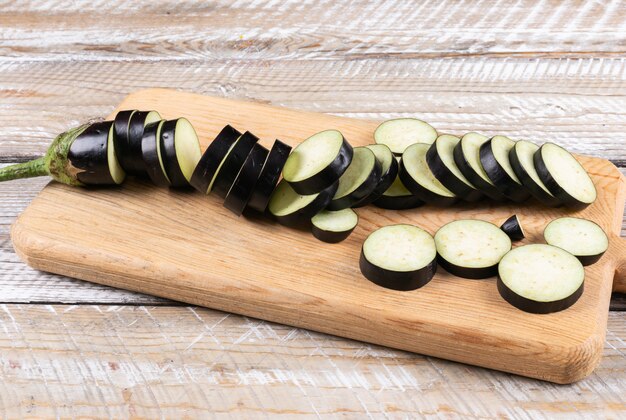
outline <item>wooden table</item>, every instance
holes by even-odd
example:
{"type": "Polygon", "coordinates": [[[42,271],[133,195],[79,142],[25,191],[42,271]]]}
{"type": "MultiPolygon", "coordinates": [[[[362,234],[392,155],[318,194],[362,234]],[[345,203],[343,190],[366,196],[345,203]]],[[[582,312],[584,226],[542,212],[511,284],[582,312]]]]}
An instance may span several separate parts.
{"type": "MultiPolygon", "coordinates": [[[[421,116],[442,131],[461,133],[471,130],[563,144],[574,151],[611,159],[626,174],[626,8],[621,1],[596,2],[427,2],[416,4],[396,0],[364,2],[313,1],[212,3],[135,1],[107,10],[107,2],[65,2],[45,0],[25,4],[8,2],[0,6],[0,165],[40,156],[56,134],[87,119],[108,114],[127,93],[140,88],[161,86],[356,117],[381,119],[407,115],[421,116]]],[[[412,354],[113,289],[35,271],[21,263],[13,251],[8,234],[10,224],[48,180],[34,179],[0,184],[0,412],[3,417],[204,417],[208,414],[249,418],[302,414],[312,417],[337,414],[349,417],[425,417],[616,418],[626,416],[626,315],[623,297],[614,295],[603,361],[591,377],[571,386],[561,386],[412,354]]]]}

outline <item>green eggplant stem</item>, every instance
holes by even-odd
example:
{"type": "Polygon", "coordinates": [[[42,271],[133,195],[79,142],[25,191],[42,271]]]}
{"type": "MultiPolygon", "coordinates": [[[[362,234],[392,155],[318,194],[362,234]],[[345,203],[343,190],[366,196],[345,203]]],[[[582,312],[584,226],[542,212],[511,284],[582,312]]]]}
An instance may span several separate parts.
{"type": "Polygon", "coordinates": [[[10,180],[34,177],[49,175],[48,166],[44,157],[40,157],[40,158],[29,161],[8,166],[0,169],[0,182],[10,180]]]}

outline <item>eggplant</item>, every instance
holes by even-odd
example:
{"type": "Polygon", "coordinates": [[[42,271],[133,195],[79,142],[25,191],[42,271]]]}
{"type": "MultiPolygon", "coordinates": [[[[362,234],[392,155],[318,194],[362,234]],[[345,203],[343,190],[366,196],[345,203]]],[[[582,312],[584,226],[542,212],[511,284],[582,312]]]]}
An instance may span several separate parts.
{"type": "Polygon", "coordinates": [[[483,194],[465,177],[458,167],[454,159],[454,151],[460,140],[457,136],[442,134],[437,139],[430,147],[426,154],[426,161],[430,170],[436,179],[445,187],[463,200],[469,202],[475,202],[482,198],[483,194]]]}
{"type": "Polygon", "coordinates": [[[430,146],[424,143],[417,143],[407,148],[404,153],[400,161],[399,177],[408,190],[423,201],[428,204],[445,207],[451,205],[457,201],[456,195],[442,185],[433,175],[426,161],[426,154],[430,146]]]}
{"type": "Polygon", "coordinates": [[[480,220],[456,220],[445,225],[437,231],[434,238],[438,255],[438,263],[451,274],[468,279],[481,279],[497,275],[497,268],[500,261],[505,254],[511,250],[511,238],[494,224],[480,220]]]}
{"type": "Polygon", "coordinates": [[[161,153],[160,145],[161,139],[161,131],[165,120],[161,120],[161,121],[148,124],[144,129],[142,143],[142,155],[144,163],[144,166],[149,177],[156,186],[169,187],[171,184],[166,172],[161,153]]]}
{"type": "Polygon", "coordinates": [[[350,164],[339,180],[338,188],[332,200],[328,206],[328,210],[336,211],[349,208],[370,195],[375,189],[380,179],[381,173],[381,167],[372,151],[365,147],[357,147],[353,149],[353,157],[350,164]]]}
{"type": "Polygon", "coordinates": [[[245,161],[255,145],[258,141],[258,138],[247,130],[237,141],[230,152],[226,156],[221,166],[215,176],[214,182],[210,188],[214,192],[221,198],[225,198],[227,194],[234,182],[245,161]]]}
{"type": "Polygon", "coordinates": [[[510,200],[519,203],[526,201],[529,198],[530,194],[520,181],[514,171],[509,160],[509,152],[516,145],[514,141],[505,136],[495,136],[481,145],[479,151],[481,164],[487,175],[498,190],[506,197],[510,200]]]}
{"type": "Polygon", "coordinates": [[[413,118],[399,118],[386,121],[380,124],[375,131],[374,136],[375,143],[387,145],[396,156],[401,156],[410,145],[417,143],[421,143],[432,144],[437,137],[437,131],[429,124],[421,120],[413,118]]]}
{"type": "Polygon", "coordinates": [[[295,191],[290,183],[283,179],[278,184],[273,192],[268,205],[268,211],[278,222],[284,225],[292,227],[306,227],[310,226],[311,218],[328,206],[338,187],[338,181],[326,189],[316,194],[306,195],[300,195],[295,191]]]}
{"type": "Polygon", "coordinates": [[[216,175],[220,168],[225,158],[231,150],[237,140],[242,134],[230,125],[226,125],[215,138],[207,148],[200,159],[195,169],[189,182],[192,187],[205,194],[209,194],[216,175]]]}
{"type": "Polygon", "coordinates": [[[259,178],[261,172],[268,155],[269,151],[259,143],[256,143],[247,157],[240,171],[226,196],[223,206],[232,211],[235,215],[240,216],[246,207],[259,178]]]}
{"type": "Polygon", "coordinates": [[[392,210],[403,210],[416,208],[425,204],[421,199],[414,195],[408,190],[406,188],[398,176],[396,178],[392,184],[373,204],[380,208],[392,210]]]}
{"type": "Polygon", "coordinates": [[[277,184],[283,168],[292,148],[288,145],[277,139],[276,139],[269,153],[251,197],[248,203],[247,207],[261,213],[265,212],[269,202],[272,193],[277,184]]]}
{"type": "Polygon", "coordinates": [[[538,176],[551,193],[565,205],[570,208],[579,210],[585,208],[594,202],[597,197],[597,192],[594,184],[589,175],[575,157],[566,150],[556,144],[550,143],[544,143],[534,155],[534,163],[538,176]]]}
{"type": "Polygon", "coordinates": [[[596,263],[604,254],[608,248],[609,242],[607,235],[599,225],[589,220],[580,218],[568,217],[563,217],[554,220],[548,224],[543,233],[544,238],[547,244],[561,248],[575,256],[585,266],[596,263]]]}
{"type": "Polygon", "coordinates": [[[437,253],[433,237],[427,232],[415,226],[399,224],[382,227],[370,234],[363,243],[359,263],[360,269],[365,278],[378,285],[392,290],[405,291],[414,290],[424,286],[433,278],[437,269],[437,253]]]}
{"type": "Polygon", "coordinates": [[[139,110],[124,110],[118,112],[114,120],[114,133],[115,131],[114,142],[115,148],[118,160],[123,167],[125,166],[129,167],[132,165],[126,161],[131,160],[132,155],[129,140],[130,121],[132,117],[139,110]]]}
{"type": "Polygon", "coordinates": [[[506,233],[512,241],[517,241],[521,240],[525,238],[525,234],[517,215],[513,215],[507,219],[499,228],[506,233]]]}
{"type": "Polygon", "coordinates": [[[543,204],[550,207],[556,207],[562,205],[561,201],[554,196],[547,188],[539,177],[535,168],[534,161],[534,155],[540,147],[531,142],[522,140],[515,143],[515,146],[509,151],[509,160],[515,173],[523,184],[534,198],[543,204]]]}
{"type": "Polygon", "coordinates": [[[323,210],[315,215],[311,220],[312,230],[312,235],[321,241],[328,243],[337,243],[346,239],[352,232],[358,223],[358,215],[351,209],[347,208],[339,211],[333,211],[323,210]]]}
{"type": "Polygon", "coordinates": [[[180,118],[173,120],[169,120],[164,123],[161,129],[161,133],[160,150],[167,176],[170,181],[172,187],[184,187],[189,186],[189,181],[202,155],[198,137],[191,123],[185,118],[180,118]]]}
{"type": "Polygon", "coordinates": [[[318,193],[336,183],[347,169],[353,157],[353,150],[351,146],[340,132],[336,130],[327,130],[315,134],[305,140],[294,149],[288,158],[283,169],[283,178],[290,183],[295,192],[301,195],[310,195],[318,193]]]}
{"type": "Polygon", "coordinates": [[[584,267],[578,259],[563,249],[554,246],[542,244],[532,244],[515,248],[503,257],[498,267],[497,288],[502,298],[513,306],[526,312],[541,314],[552,313],[566,309],[573,305],[579,299],[583,292],[585,275],[584,267]]]}
{"type": "Polygon", "coordinates": [[[388,146],[381,144],[374,144],[372,145],[365,146],[373,152],[377,161],[381,168],[381,174],[374,190],[366,197],[353,205],[352,206],[353,208],[366,206],[374,202],[383,196],[383,195],[391,186],[397,177],[399,164],[388,146]]]}
{"type": "Polygon", "coordinates": [[[454,160],[462,174],[479,190],[485,195],[495,201],[501,201],[505,198],[501,192],[497,189],[486,173],[480,161],[480,147],[490,139],[483,135],[473,132],[464,135],[461,140],[454,149],[454,160]]]}
{"type": "Polygon", "coordinates": [[[116,140],[116,149],[117,157],[123,169],[129,174],[141,176],[145,176],[146,172],[142,154],[142,144],[144,128],[148,124],[160,121],[162,116],[156,111],[140,111],[132,112],[122,111],[122,115],[116,115],[117,124],[121,129],[121,138],[116,140]],[[128,117],[128,123],[127,135],[124,137],[123,125],[126,120],[128,117]]]}

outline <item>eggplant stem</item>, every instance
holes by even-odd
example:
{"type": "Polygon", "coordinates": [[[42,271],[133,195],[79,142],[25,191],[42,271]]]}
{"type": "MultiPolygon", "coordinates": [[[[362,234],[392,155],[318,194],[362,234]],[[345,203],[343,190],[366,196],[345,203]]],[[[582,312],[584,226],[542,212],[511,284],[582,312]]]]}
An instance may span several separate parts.
{"type": "Polygon", "coordinates": [[[40,157],[40,158],[29,161],[8,166],[0,169],[0,182],[17,179],[27,178],[40,176],[49,175],[48,167],[44,157],[40,157]]]}

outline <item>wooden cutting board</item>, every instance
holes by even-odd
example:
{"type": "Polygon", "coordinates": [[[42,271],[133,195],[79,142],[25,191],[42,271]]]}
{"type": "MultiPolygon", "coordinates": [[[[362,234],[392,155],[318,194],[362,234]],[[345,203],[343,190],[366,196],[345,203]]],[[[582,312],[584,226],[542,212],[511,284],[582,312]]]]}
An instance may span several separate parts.
{"type": "MultiPolygon", "coordinates": [[[[537,204],[511,205],[488,203],[458,205],[448,209],[429,207],[403,211],[382,210],[372,206],[357,210],[361,221],[349,239],[339,244],[322,244],[309,233],[285,228],[264,217],[238,218],[222,207],[222,199],[194,192],[160,189],[139,181],[129,181],[119,188],[101,189],[70,188],[54,182],[48,185],[15,222],[11,234],[16,253],[34,268],[103,284],[387,346],[560,383],[570,383],[590,374],[601,358],[611,289],[626,291],[626,242],[619,235],[626,191],[625,179],[609,161],[581,156],[581,161],[591,174],[599,192],[597,202],[582,212],[545,208],[537,204]],[[521,243],[542,242],[542,230],[551,219],[566,215],[585,217],[599,223],[610,235],[610,248],[599,263],[586,268],[585,290],[580,300],[568,310],[548,315],[526,314],[503,301],[497,292],[495,279],[470,280],[453,277],[440,268],[435,278],[423,289],[407,292],[390,291],[370,283],[359,273],[358,258],[362,242],[375,228],[395,223],[413,223],[433,233],[446,222],[462,218],[477,218],[499,223],[514,213],[519,215],[529,237],[521,243]]],[[[354,146],[371,143],[377,122],[345,118],[161,89],[149,89],[129,95],[117,109],[156,109],[166,118],[185,116],[195,125],[204,148],[226,123],[254,133],[269,147],[275,137],[294,145],[315,132],[330,128],[339,129],[354,146]]]]}

